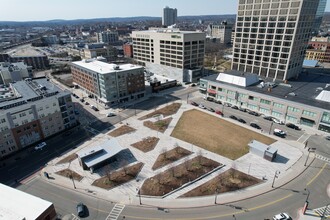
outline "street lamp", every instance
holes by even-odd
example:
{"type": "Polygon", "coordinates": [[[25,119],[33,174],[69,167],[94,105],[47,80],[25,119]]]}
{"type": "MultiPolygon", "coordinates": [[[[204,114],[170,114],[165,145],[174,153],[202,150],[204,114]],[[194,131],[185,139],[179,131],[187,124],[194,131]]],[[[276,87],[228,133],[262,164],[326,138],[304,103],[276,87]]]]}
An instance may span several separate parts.
{"type": "Polygon", "coordinates": [[[316,148],[308,148],[308,154],[304,165],[305,167],[309,158],[309,156],[311,152],[315,152],[316,148]]]}
{"type": "Polygon", "coordinates": [[[278,178],[278,177],[280,173],[280,171],[279,170],[275,171],[275,172],[272,184],[272,188],[274,188],[275,179],[278,178]]]}
{"type": "Polygon", "coordinates": [[[141,188],[138,188],[139,204],[142,205],[141,198],[141,188]]]}
{"type": "Polygon", "coordinates": [[[217,197],[219,190],[220,189],[216,188],[215,193],[215,199],[214,204],[218,204],[217,203],[216,200],[217,202],[217,197]]]}
{"type": "Polygon", "coordinates": [[[74,179],[72,174],[71,173],[69,177],[72,181],[74,189],[76,189],[75,182],[74,184],[74,179]]]}
{"type": "Polygon", "coordinates": [[[187,95],[187,103],[188,105],[189,96],[189,92],[187,95]]]}
{"type": "Polygon", "coordinates": [[[307,203],[310,195],[310,191],[306,188],[303,190],[308,192],[307,193],[306,201],[307,203]]]}
{"type": "Polygon", "coordinates": [[[234,215],[233,214],[233,218],[236,220],[236,216],[234,215]]]}
{"type": "Polygon", "coordinates": [[[271,133],[272,127],[274,122],[271,122],[269,132],[270,135],[271,133]]]}

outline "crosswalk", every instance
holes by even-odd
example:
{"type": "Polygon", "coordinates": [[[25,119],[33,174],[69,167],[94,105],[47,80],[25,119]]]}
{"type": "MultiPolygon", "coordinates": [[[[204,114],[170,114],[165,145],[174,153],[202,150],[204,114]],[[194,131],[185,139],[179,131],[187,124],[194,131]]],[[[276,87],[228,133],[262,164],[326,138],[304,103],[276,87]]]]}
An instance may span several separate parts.
{"type": "Polygon", "coordinates": [[[113,208],[105,220],[117,220],[121,213],[125,207],[125,206],[126,205],[122,204],[117,203],[113,208]]]}
{"type": "Polygon", "coordinates": [[[315,157],[328,163],[330,163],[330,158],[322,156],[323,155],[316,154],[316,156],[315,157]]]}
{"type": "Polygon", "coordinates": [[[324,217],[322,216],[326,217],[330,217],[330,205],[322,207],[312,210],[314,211],[314,212],[318,214],[318,215],[324,217]]]}

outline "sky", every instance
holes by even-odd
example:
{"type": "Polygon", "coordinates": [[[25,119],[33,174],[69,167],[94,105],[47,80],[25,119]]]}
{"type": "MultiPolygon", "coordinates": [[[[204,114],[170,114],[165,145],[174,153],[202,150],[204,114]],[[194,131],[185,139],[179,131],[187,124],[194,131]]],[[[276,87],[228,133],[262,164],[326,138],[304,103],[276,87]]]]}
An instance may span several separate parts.
{"type": "MultiPolygon", "coordinates": [[[[178,16],[189,15],[209,15],[232,14],[236,14],[238,2],[238,0],[1,0],[0,7],[0,21],[41,21],[57,19],[64,19],[68,20],[75,19],[103,18],[116,17],[154,16],[158,17],[162,17],[162,9],[166,6],[178,9],[178,16]]],[[[325,11],[330,11],[330,0],[327,0],[327,6],[325,11]]]]}

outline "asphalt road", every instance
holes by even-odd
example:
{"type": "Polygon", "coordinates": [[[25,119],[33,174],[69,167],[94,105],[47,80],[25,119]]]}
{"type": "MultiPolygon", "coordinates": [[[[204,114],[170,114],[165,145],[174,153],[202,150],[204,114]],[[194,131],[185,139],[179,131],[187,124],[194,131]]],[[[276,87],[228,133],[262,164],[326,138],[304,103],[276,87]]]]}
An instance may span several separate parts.
{"type": "MultiPolygon", "coordinates": [[[[281,212],[288,212],[295,220],[297,215],[298,210],[303,207],[309,193],[309,209],[318,208],[330,202],[330,200],[326,193],[327,186],[329,186],[330,166],[319,160],[315,160],[310,167],[293,181],[270,192],[250,199],[228,204],[222,204],[220,195],[217,200],[217,205],[213,205],[209,207],[184,209],[165,209],[161,207],[153,207],[152,205],[132,206],[126,206],[118,219],[149,219],[157,220],[164,219],[234,219],[233,214],[237,219],[252,220],[259,220],[270,219],[274,215],[281,212]],[[309,192],[305,188],[309,190],[309,192]]],[[[114,204],[110,202],[95,198],[92,192],[84,194],[77,193],[73,190],[63,188],[52,184],[46,183],[38,175],[25,185],[20,185],[18,189],[45,199],[54,203],[56,210],[60,216],[75,214],[75,204],[82,202],[87,205],[89,212],[89,216],[83,219],[105,219],[113,208],[114,204]]],[[[144,204],[143,198],[141,203],[144,204]]]]}

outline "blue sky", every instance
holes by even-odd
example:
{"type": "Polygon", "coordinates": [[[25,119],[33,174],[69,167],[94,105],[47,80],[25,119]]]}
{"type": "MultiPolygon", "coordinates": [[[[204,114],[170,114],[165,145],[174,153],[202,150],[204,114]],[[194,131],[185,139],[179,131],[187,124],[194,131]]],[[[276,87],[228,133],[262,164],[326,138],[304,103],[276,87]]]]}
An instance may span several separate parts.
{"type": "MultiPolygon", "coordinates": [[[[206,15],[229,14],[235,14],[237,9],[238,0],[1,0],[0,21],[30,21],[37,20],[39,21],[57,19],[103,18],[112,17],[154,16],[161,16],[163,7],[167,6],[177,8],[179,16],[186,15],[206,15]]],[[[325,11],[330,11],[330,0],[329,0],[325,11]]]]}

